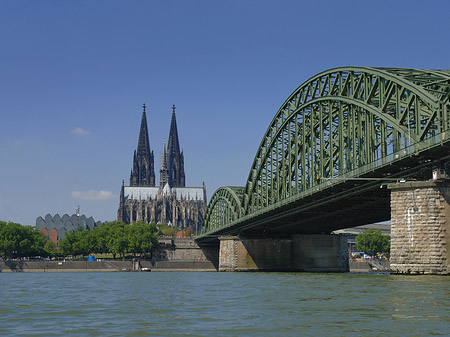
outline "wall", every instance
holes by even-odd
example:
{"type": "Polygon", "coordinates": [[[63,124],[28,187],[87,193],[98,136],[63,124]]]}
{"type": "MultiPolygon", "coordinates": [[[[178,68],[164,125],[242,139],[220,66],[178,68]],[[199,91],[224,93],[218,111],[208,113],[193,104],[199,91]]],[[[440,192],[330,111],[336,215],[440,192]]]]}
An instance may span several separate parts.
{"type": "Polygon", "coordinates": [[[443,182],[409,182],[389,185],[391,192],[391,273],[398,274],[450,274],[449,262],[450,258],[449,254],[450,212],[450,184],[443,182]]]}
{"type": "MultiPolygon", "coordinates": [[[[217,245],[205,246],[199,247],[194,239],[186,238],[159,238],[159,245],[153,256],[156,263],[155,267],[161,266],[164,269],[169,269],[167,263],[160,263],[164,261],[169,262],[173,262],[173,268],[177,269],[181,262],[189,263],[192,262],[196,263],[195,266],[199,266],[200,270],[205,268],[200,266],[200,262],[210,267],[207,268],[218,270],[218,256],[219,248],[217,245]]],[[[193,269],[191,265],[186,264],[186,269],[193,269]]]]}
{"type": "MultiPolygon", "coordinates": [[[[0,266],[4,272],[84,272],[89,271],[104,272],[127,271],[133,270],[133,261],[102,261],[94,261],[90,262],[84,261],[1,261],[0,266]]],[[[141,267],[151,267],[151,263],[145,261],[141,261],[141,267]]]]}
{"type": "Polygon", "coordinates": [[[234,236],[220,238],[219,265],[219,271],[296,271],[319,272],[345,272],[349,270],[346,236],[336,235],[294,235],[289,238],[283,239],[274,238],[260,239],[247,239],[234,236]]]}

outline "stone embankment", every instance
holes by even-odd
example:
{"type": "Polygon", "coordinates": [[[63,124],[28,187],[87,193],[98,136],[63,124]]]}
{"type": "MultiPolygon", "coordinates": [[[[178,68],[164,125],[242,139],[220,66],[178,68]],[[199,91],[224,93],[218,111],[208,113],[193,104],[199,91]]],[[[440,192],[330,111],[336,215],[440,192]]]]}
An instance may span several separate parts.
{"type": "Polygon", "coordinates": [[[118,272],[141,271],[216,271],[212,263],[205,261],[165,261],[137,260],[133,261],[104,260],[100,261],[0,261],[0,267],[3,272],[118,272]]]}
{"type": "Polygon", "coordinates": [[[0,261],[0,266],[3,272],[85,272],[90,271],[101,272],[124,271],[133,269],[133,261],[44,261],[38,260],[36,261],[0,261]]]}
{"type": "MultiPolygon", "coordinates": [[[[133,261],[126,261],[110,260],[108,261],[29,261],[0,261],[0,268],[5,272],[122,272],[133,271],[133,261]]],[[[172,271],[218,271],[210,261],[180,261],[159,261],[141,260],[138,265],[135,264],[136,271],[151,271],[155,272],[172,271]]],[[[350,272],[381,272],[389,270],[389,261],[382,261],[383,269],[371,266],[368,261],[349,261],[350,268],[350,272]]]]}
{"type": "Polygon", "coordinates": [[[349,262],[349,266],[350,272],[389,272],[390,266],[390,264],[388,260],[376,260],[372,261],[368,260],[350,260],[349,262]]]}

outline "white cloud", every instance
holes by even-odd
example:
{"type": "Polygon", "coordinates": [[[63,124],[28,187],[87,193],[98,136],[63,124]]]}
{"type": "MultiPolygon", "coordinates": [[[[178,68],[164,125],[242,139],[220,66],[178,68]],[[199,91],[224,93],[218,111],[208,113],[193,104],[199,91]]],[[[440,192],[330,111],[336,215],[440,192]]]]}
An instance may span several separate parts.
{"type": "Polygon", "coordinates": [[[71,193],[73,198],[77,199],[88,200],[107,200],[111,199],[115,197],[111,191],[106,191],[102,190],[98,191],[91,189],[92,190],[84,191],[74,191],[71,193]]]}
{"type": "Polygon", "coordinates": [[[86,136],[90,135],[90,132],[79,127],[76,127],[73,131],[72,129],[72,134],[80,135],[82,136],[86,136]]]}

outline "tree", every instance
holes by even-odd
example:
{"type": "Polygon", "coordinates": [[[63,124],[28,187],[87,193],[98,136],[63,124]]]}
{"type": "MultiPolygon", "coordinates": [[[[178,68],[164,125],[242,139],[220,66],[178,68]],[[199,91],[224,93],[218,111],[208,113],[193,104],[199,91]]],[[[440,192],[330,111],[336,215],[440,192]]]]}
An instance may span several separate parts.
{"type": "Polygon", "coordinates": [[[108,253],[112,253],[115,259],[117,254],[123,257],[128,250],[129,243],[127,238],[125,229],[127,225],[122,222],[114,221],[115,222],[110,222],[102,226],[106,226],[105,232],[106,236],[106,245],[108,253]]]}
{"type": "Polygon", "coordinates": [[[74,255],[78,254],[76,253],[74,245],[78,238],[77,237],[77,232],[69,232],[67,233],[66,233],[64,238],[58,242],[58,245],[61,251],[63,256],[74,255]]]}
{"type": "Polygon", "coordinates": [[[75,255],[82,255],[83,257],[92,253],[94,248],[93,237],[91,231],[87,230],[83,230],[81,231],[73,232],[77,235],[75,235],[76,239],[73,245],[74,251],[75,251],[75,255]]]}
{"type": "Polygon", "coordinates": [[[102,226],[95,228],[92,231],[80,229],[74,232],[67,233],[64,239],[60,240],[59,245],[63,255],[87,255],[93,253],[112,253],[115,259],[117,254],[122,257],[127,253],[139,254],[140,258],[144,254],[151,253],[158,243],[156,236],[157,229],[155,224],[148,224],[141,222],[134,223],[133,225],[127,225],[122,222],[115,221],[104,223],[102,226]]]}
{"type": "Polygon", "coordinates": [[[104,224],[104,225],[98,227],[94,227],[92,231],[93,251],[96,253],[108,253],[108,249],[107,245],[108,241],[108,226],[104,224]]]}
{"type": "Polygon", "coordinates": [[[162,236],[175,237],[176,237],[177,231],[175,228],[164,224],[160,224],[159,226],[158,224],[158,235],[162,236]]]}
{"type": "Polygon", "coordinates": [[[195,233],[194,229],[193,227],[189,227],[185,229],[184,234],[185,232],[185,237],[188,238],[192,237],[195,233]]]}
{"type": "Polygon", "coordinates": [[[126,229],[126,236],[128,240],[129,246],[128,251],[134,254],[134,255],[139,254],[140,258],[144,254],[152,253],[153,249],[157,246],[158,242],[156,235],[157,231],[155,223],[149,224],[142,222],[137,222],[125,227],[126,229]]]}
{"type": "Polygon", "coordinates": [[[0,222],[0,255],[6,258],[26,257],[40,255],[45,253],[44,249],[45,239],[39,231],[33,227],[29,226],[24,226],[17,223],[8,222],[10,223],[0,222]]]}
{"type": "Polygon", "coordinates": [[[361,233],[356,236],[356,248],[369,254],[373,257],[376,256],[376,253],[384,253],[389,255],[390,249],[390,239],[389,235],[382,234],[380,230],[374,230],[370,229],[361,233]]]}
{"type": "Polygon", "coordinates": [[[53,257],[59,255],[58,252],[57,246],[49,239],[47,239],[44,245],[44,250],[45,252],[48,257],[53,257]]]}

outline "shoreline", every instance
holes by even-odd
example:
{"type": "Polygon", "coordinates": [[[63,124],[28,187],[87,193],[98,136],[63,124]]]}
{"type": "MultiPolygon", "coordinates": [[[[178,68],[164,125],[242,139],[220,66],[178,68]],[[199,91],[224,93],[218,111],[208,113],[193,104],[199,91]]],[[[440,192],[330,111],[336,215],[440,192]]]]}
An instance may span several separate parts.
{"type": "MultiPolygon", "coordinates": [[[[168,260],[160,261],[144,260],[136,261],[130,260],[126,261],[118,260],[103,260],[99,261],[0,261],[1,272],[96,272],[174,272],[178,271],[189,272],[218,272],[212,263],[208,261],[178,260],[168,260]]],[[[360,272],[364,273],[371,272],[389,272],[389,260],[383,263],[384,270],[371,267],[369,261],[349,261],[349,272],[360,272]]]]}
{"type": "Polygon", "coordinates": [[[133,260],[124,261],[120,260],[103,260],[99,261],[0,261],[1,272],[147,272],[151,271],[155,272],[164,271],[217,271],[211,262],[207,261],[171,261],[133,260]]]}

